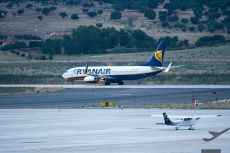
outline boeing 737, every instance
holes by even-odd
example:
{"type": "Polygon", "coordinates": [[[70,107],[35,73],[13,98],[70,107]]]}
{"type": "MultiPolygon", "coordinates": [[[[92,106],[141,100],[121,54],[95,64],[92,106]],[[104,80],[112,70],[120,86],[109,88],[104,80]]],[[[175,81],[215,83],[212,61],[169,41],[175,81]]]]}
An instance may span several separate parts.
{"type": "Polygon", "coordinates": [[[82,67],[75,67],[67,70],[62,76],[62,77],[68,81],[74,82],[75,81],[83,81],[87,83],[97,83],[100,81],[104,81],[105,86],[106,85],[110,85],[110,83],[119,83],[117,84],[122,85],[124,84],[123,80],[135,80],[144,78],[156,75],[162,72],[168,72],[171,67],[172,69],[172,63],[169,64],[168,67],[162,67],[162,65],[164,57],[165,47],[165,43],[161,42],[154,53],[150,60],[146,63],[142,65],[138,66],[109,66],[93,67],[95,66],[89,67],[90,66],[82,67]]]}

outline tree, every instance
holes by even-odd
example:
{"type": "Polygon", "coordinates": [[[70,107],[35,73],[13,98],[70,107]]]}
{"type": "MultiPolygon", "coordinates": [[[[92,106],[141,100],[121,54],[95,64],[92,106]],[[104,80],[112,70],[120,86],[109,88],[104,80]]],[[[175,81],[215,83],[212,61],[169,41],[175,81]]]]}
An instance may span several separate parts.
{"type": "Polygon", "coordinates": [[[13,3],[11,2],[7,4],[7,8],[10,9],[13,7],[13,3]]]}
{"type": "Polygon", "coordinates": [[[121,29],[119,33],[119,42],[121,46],[127,46],[127,45],[129,41],[130,37],[128,32],[122,29],[121,29]]]}
{"type": "Polygon", "coordinates": [[[69,15],[65,12],[60,12],[59,15],[60,16],[63,18],[69,17],[67,16],[69,15]]]}
{"type": "Polygon", "coordinates": [[[177,19],[179,19],[177,15],[172,15],[174,16],[169,16],[168,19],[169,22],[175,22],[179,20],[177,19]]]}
{"type": "Polygon", "coordinates": [[[75,13],[71,15],[71,19],[76,20],[80,19],[79,18],[78,14],[76,13],[75,13]]]}
{"type": "Polygon", "coordinates": [[[99,10],[98,9],[97,14],[103,14],[103,10],[99,10]]]}
{"type": "Polygon", "coordinates": [[[67,0],[66,3],[66,5],[79,5],[80,4],[80,0],[67,0]]]}
{"type": "Polygon", "coordinates": [[[31,48],[38,47],[40,48],[42,43],[39,41],[30,41],[29,44],[30,49],[31,48]]]}
{"type": "Polygon", "coordinates": [[[156,15],[156,13],[151,9],[147,8],[146,10],[145,8],[144,15],[145,17],[151,20],[155,19],[156,15]]]}
{"type": "Polygon", "coordinates": [[[79,28],[73,31],[72,36],[73,40],[77,43],[77,48],[78,52],[84,53],[87,54],[92,53],[96,53],[100,46],[100,41],[101,41],[99,33],[99,29],[93,26],[86,27],[84,26],[80,26],[79,28]]]}
{"type": "Polygon", "coordinates": [[[191,23],[196,24],[200,23],[199,22],[199,18],[197,17],[191,17],[190,19],[191,23]]]}
{"type": "Polygon", "coordinates": [[[213,35],[215,36],[210,36],[202,37],[197,40],[195,44],[196,47],[208,46],[212,46],[221,45],[225,44],[226,40],[223,36],[219,35],[213,35]]]}
{"type": "Polygon", "coordinates": [[[26,5],[27,10],[28,9],[30,9],[34,6],[30,3],[26,5]]]}
{"type": "Polygon", "coordinates": [[[111,14],[110,19],[113,20],[119,20],[122,16],[120,11],[113,11],[111,14]]]}
{"type": "Polygon", "coordinates": [[[185,18],[182,18],[181,21],[183,24],[187,24],[189,20],[185,18]]]}
{"type": "Polygon", "coordinates": [[[38,7],[37,6],[36,11],[38,13],[42,11],[42,8],[38,7]]]}
{"type": "Polygon", "coordinates": [[[18,9],[17,12],[18,15],[21,15],[25,12],[24,9],[18,9]]]}
{"type": "Polygon", "coordinates": [[[87,15],[92,18],[98,15],[97,14],[97,13],[93,11],[89,12],[88,11],[87,15]]]}
{"type": "Polygon", "coordinates": [[[159,17],[160,21],[166,21],[167,19],[167,12],[165,11],[159,11],[159,17]]]}
{"type": "Polygon", "coordinates": [[[43,16],[37,16],[37,17],[41,22],[43,18],[43,16]]]}
{"type": "Polygon", "coordinates": [[[50,9],[45,7],[46,8],[42,8],[42,11],[43,15],[47,15],[45,16],[49,15],[50,11],[50,9]]]}
{"type": "Polygon", "coordinates": [[[61,53],[61,49],[63,45],[62,44],[62,40],[49,40],[51,39],[44,41],[41,46],[41,50],[43,54],[49,54],[54,55],[59,54],[61,53]]]}

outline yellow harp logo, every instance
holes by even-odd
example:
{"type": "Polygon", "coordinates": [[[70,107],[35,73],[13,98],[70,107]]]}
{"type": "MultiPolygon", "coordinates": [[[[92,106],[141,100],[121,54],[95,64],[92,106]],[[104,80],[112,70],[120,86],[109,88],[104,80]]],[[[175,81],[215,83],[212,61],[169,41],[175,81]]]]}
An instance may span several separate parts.
{"type": "Polygon", "coordinates": [[[161,62],[162,62],[162,50],[157,50],[159,51],[156,51],[154,55],[157,60],[161,62]]]}

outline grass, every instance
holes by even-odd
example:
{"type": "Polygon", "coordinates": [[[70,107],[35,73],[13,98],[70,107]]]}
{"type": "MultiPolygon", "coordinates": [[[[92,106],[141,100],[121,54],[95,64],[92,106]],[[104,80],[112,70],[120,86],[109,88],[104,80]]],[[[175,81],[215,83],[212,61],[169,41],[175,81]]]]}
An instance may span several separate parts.
{"type": "Polygon", "coordinates": [[[0,94],[7,93],[21,93],[32,92],[36,89],[35,88],[31,87],[0,87],[0,94]]]}
{"type": "Polygon", "coordinates": [[[35,94],[42,93],[55,92],[63,90],[62,88],[43,88],[27,87],[0,87],[0,94],[17,94],[21,93],[24,94],[28,94],[37,93],[35,94]]]}
{"type": "Polygon", "coordinates": [[[226,101],[228,100],[224,101],[214,102],[209,102],[203,103],[196,107],[196,108],[192,105],[194,104],[186,103],[175,103],[167,104],[169,103],[165,104],[152,104],[140,106],[141,108],[145,107],[143,108],[160,108],[164,109],[162,108],[178,109],[230,109],[230,101],[226,101]]]}
{"type": "MultiPolygon", "coordinates": [[[[49,83],[53,84],[60,83],[65,83],[61,76],[66,70],[73,67],[90,65],[89,66],[124,65],[139,65],[149,60],[149,58],[152,54],[152,52],[126,53],[109,54],[95,55],[88,55],[64,56],[62,55],[54,56],[54,60],[40,61],[32,60],[32,61],[17,59],[15,58],[7,60],[7,58],[12,56],[1,52],[0,53],[1,58],[1,54],[5,54],[0,60],[0,84],[15,83],[49,83]]],[[[228,52],[230,49],[230,44],[225,46],[215,47],[207,47],[191,49],[170,51],[166,52],[165,57],[164,64],[166,67],[169,62],[173,61],[173,65],[184,65],[179,68],[173,69],[167,73],[162,73],[159,75],[152,77],[135,81],[129,81],[125,84],[230,84],[230,53],[228,52]]]]}

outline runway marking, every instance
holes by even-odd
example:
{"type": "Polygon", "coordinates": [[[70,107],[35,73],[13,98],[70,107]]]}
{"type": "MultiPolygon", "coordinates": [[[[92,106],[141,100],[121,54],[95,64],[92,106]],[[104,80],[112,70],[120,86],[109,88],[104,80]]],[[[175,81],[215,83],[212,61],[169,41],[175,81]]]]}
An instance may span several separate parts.
{"type": "Polygon", "coordinates": [[[230,87],[230,85],[112,85],[108,86],[100,85],[72,85],[52,84],[1,84],[0,87],[27,87],[44,88],[97,88],[95,89],[104,88],[121,88],[126,89],[147,88],[145,89],[151,88],[155,89],[160,88],[190,88],[188,89],[194,88],[215,89],[229,89],[230,87]]]}

